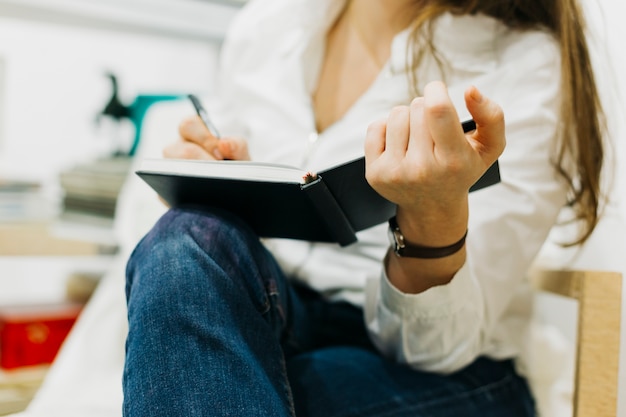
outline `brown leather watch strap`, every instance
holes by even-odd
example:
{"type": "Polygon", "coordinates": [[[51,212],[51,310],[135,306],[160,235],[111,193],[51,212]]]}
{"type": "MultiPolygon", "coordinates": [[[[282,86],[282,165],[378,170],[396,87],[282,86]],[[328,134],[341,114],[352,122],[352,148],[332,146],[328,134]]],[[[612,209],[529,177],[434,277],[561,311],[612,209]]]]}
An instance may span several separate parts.
{"type": "Polygon", "coordinates": [[[395,216],[389,219],[389,235],[393,250],[396,255],[400,257],[404,257],[428,259],[434,259],[446,257],[452,255],[460,250],[464,246],[467,235],[467,230],[460,240],[450,245],[443,247],[432,247],[416,245],[411,244],[406,241],[397,223],[396,217],[395,216]]]}

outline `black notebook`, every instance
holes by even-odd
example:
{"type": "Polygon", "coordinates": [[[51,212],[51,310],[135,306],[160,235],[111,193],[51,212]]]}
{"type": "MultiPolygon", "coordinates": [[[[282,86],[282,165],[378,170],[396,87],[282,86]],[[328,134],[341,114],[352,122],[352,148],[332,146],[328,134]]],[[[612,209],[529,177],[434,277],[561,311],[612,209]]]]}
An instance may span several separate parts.
{"type": "MultiPolygon", "coordinates": [[[[136,173],[173,207],[219,208],[234,213],[249,224],[259,237],[275,237],[324,242],[336,242],[343,246],[357,241],[356,232],[385,222],[395,214],[396,206],[379,195],[365,179],[365,161],[362,157],[313,174],[292,167],[247,161],[209,161],[162,159],[147,159],[142,162],[136,173]]],[[[497,161],[470,190],[474,191],[501,181],[497,161]]]]}

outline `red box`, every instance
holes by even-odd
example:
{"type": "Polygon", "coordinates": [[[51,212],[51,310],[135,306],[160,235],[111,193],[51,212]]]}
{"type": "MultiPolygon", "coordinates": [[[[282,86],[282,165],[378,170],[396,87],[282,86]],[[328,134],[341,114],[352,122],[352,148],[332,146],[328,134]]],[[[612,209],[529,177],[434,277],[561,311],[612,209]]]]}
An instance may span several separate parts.
{"type": "Polygon", "coordinates": [[[68,303],[59,303],[57,304],[9,306],[0,306],[0,367],[8,370],[21,367],[50,364],[54,359],[62,344],[75,322],[83,306],[82,304],[68,303]]]}

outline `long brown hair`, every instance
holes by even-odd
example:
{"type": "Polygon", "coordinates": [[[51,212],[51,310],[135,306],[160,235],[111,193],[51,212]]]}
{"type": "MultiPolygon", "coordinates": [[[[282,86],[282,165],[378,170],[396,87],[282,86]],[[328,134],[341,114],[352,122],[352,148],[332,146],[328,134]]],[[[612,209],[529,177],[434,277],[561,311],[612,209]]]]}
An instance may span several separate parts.
{"type": "Polygon", "coordinates": [[[409,53],[413,56],[409,60],[409,75],[414,94],[419,94],[415,69],[426,53],[432,53],[437,60],[438,55],[432,42],[432,22],[439,16],[447,12],[458,14],[471,14],[482,13],[498,19],[509,27],[523,29],[541,28],[552,33],[559,42],[561,53],[561,117],[559,129],[560,141],[554,157],[554,165],[562,177],[567,181],[570,191],[569,205],[573,208],[575,219],[582,221],[583,229],[577,238],[570,245],[582,243],[589,237],[599,220],[601,201],[601,175],[604,152],[603,138],[606,131],[606,124],[595,80],[587,43],[585,23],[577,0],[415,0],[419,13],[412,23],[409,53]],[[567,161],[573,161],[576,168],[574,176],[566,167],[567,161]],[[421,48],[414,47],[419,43],[421,48]]]}

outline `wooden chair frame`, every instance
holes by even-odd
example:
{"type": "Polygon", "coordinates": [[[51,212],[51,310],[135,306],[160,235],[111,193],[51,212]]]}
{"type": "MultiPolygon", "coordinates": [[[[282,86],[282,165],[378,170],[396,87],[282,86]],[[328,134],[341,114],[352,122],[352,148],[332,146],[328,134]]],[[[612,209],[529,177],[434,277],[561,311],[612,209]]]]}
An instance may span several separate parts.
{"type": "Polygon", "coordinates": [[[617,413],[619,357],[620,353],[620,329],[622,294],[622,274],[617,272],[576,270],[552,270],[539,268],[531,271],[530,277],[533,285],[536,289],[576,299],[578,303],[578,316],[575,383],[574,388],[574,417],[615,417],[617,413]]]}

